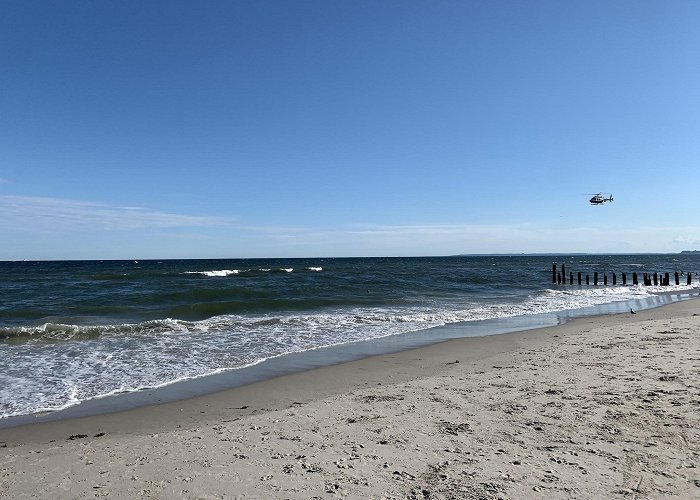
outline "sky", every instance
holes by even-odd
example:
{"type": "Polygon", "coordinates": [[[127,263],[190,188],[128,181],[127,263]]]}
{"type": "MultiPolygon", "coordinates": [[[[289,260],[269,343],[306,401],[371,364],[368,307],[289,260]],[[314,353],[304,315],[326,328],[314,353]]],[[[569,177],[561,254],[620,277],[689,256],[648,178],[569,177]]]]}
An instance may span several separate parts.
{"type": "Polygon", "coordinates": [[[0,4],[0,260],[383,256],[446,255],[473,253],[672,252],[700,247],[700,1],[661,1],[353,0],[66,1],[3,0],[0,4]],[[596,192],[613,193],[614,202],[592,207],[587,200],[596,192]]]}

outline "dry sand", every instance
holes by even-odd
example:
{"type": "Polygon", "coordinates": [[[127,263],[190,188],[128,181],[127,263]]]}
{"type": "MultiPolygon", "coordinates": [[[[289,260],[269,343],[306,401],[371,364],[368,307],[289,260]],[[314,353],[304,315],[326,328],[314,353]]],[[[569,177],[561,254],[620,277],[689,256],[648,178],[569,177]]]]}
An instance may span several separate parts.
{"type": "Polygon", "coordinates": [[[563,326],[484,338],[469,338],[291,375],[203,397],[107,415],[0,430],[0,498],[332,498],[339,495],[349,498],[700,498],[700,302],[693,300],[642,312],[575,320],[563,326]]]}

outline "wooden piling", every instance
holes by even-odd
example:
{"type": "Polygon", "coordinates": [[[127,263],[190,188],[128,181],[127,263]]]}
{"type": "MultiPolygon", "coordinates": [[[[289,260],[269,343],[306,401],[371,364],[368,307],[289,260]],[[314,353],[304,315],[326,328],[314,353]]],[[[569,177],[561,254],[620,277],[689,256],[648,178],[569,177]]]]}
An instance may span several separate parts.
{"type": "MultiPolygon", "coordinates": [[[[632,276],[632,285],[639,285],[639,278],[642,278],[642,282],[644,286],[670,286],[670,273],[648,272],[638,273],[633,271],[632,276]]],[[[560,269],[558,264],[555,261],[552,265],[552,282],[556,284],[565,285],[567,284],[566,264],[561,264],[560,269]]],[[[692,272],[681,272],[677,271],[673,273],[675,285],[680,285],[684,273],[686,276],[686,282],[688,286],[692,285],[693,278],[692,272]]],[[[582,286],[583,276],[583,272],[576,272],[576,281],[579,286],[582,286]]],[[[595,271],[592,276],[593,284],[599,286],[599,272],[595,271]]],[[[573,286],[574,282],[574,271],[568,271],[568,284],[573,286]]],[[[627,286],[627,272],[621,272],[621,284],[627,286]]],[[[608,276],[606,271],[602,275],[602,285],[608,286],[608,276]]],[[[613,272],[611,274],[613,287],[617,285],[617,273],[613,272]]],[[[585,273],[585,285],[591,285],[591,276],[585,273]]]]}

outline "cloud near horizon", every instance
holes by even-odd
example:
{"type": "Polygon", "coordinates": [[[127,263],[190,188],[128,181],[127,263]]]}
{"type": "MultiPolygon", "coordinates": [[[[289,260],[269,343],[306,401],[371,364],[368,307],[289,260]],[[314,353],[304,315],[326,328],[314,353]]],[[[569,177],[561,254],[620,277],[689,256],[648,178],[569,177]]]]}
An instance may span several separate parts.
{"type": "Polygon", "coordinates": [[[652,227],[639,228],[615,227],[582,227],[554,228],[533,223],[499,224],[489,224],[377,225],[358,226],[346,233],[360,239],[382,239],[387,248],[411,244],[421,255],[430,255],[430,248],[439,247],[446,250],[440,254],[497,253],[662,253],[697,248],[700,244],[700,226],[652,227]]]}
{"type": "Polygon", "coordinates": [[[233,218],[185,215],[165,212],[139,207],[126,207],[110,205],[105,203],[45,197],[2,195],[0,199],[0,227],[27,230],[45,230],[50,229],[71,230],[90,230],[94,229],[111,230],[133,230],[155,228],[201,227],[205,226],[210,227],[231,224],[235,222],[233,218]]]}
{"type": "MultiPolygon", "coordinates": [[[[148,255],[159,258],[161,254],[194,259],[200,256],[293,257],[314,256],[392,256],[509,253],[618,253],[673,252],[696,249],[700,244],[700,227],[619,228],[615,227],[584,227],[557,229],[532,223],[504,224],[419,224],[414,225],[350,224],[333,228],[318,228],[304,223],[294,226],[270,224],[250,225],[235,217],[199,216],[173,213],[140,207],[111,205],[106,203],[44,197],[0,195],[0,227],[18,235],[36,233],[49,237],[58,233],[83,233],[111,231],[124,236],[143,234],[138,231],[148,231],[151,242],[148,255]],[[165,246],[163,238],[176,238],[165,246]],[[206,240],[206,245],[196,243],[197,239],[206,240]]],[[[134,239],[130,245],[118,250],[131,255],[146,251],[144,240],[134,239]]],[[[68,256],[79,250],[80,244],[77,240],[65,245],[68,256]]],[[[7,258],[14,258],[14,254],[23,255],[28,251],[9,248],[7,258]]]]}

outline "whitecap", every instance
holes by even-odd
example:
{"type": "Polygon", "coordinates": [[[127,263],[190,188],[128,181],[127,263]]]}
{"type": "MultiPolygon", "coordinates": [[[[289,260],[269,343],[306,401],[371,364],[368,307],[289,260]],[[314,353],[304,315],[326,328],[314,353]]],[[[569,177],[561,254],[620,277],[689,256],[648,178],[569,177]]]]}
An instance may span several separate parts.
{"type": "Polygon", "coordinates": [[[184,274],[200,274],[211,277],[223,277],[238,274],[240,273],[240,270],[236,269],[231,270],[227,269],[222,270],[200,271],[188,271],[184,274]]]}

